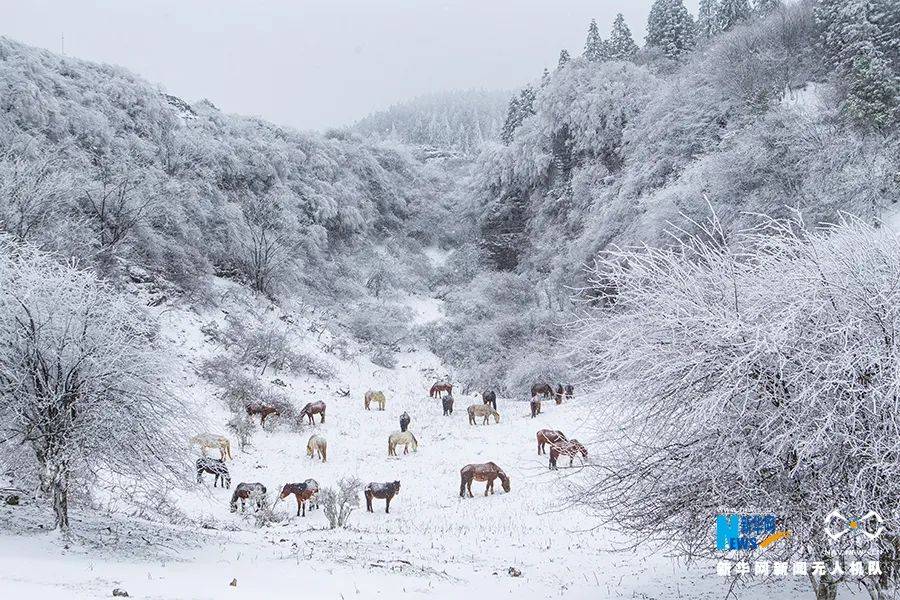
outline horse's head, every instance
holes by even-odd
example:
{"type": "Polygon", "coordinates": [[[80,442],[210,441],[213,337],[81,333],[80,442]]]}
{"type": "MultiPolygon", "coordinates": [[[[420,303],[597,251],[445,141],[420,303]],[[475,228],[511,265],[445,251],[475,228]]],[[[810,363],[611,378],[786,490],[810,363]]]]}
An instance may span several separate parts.
{"type": "Polygon", "coordinates": [[[400,493],[399,492],[400,486],[400,481],[395,481],[390,484],[393,490],[395,495],[400,493]]]}
{"type": "Polygon", "coordinates": [[[584,457],[587,457],[588,453],[585,447],[576,439],[571,439],[571,443],[574,449],[584,457]]]}
{"type": "Polygon", "coordinates": [[[510,478],[502,471],[498,474],[501,480],[501,484],[504,492],[510,492],[511,488],[510,478]]]}
{"type": "Polygon", "coordinates": [[[500,422],[500,413],[496,411],[492,411],[492,413],[495,419],[495,422],[498,423],[500,422]]]}
{"type": "Polygon", "coordinates": [[[292,487],[294,487],[290,484],[285,484],[282,489],[279,495],[279,500],[286,498],[286,497],[292,493],[292,487]]]}

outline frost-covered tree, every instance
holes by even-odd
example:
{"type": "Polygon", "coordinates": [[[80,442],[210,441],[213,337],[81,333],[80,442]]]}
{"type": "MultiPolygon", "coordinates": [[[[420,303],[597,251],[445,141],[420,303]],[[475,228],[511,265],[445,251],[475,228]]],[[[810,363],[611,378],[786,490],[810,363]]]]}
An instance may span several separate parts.
{"type": "Polygon", "coordinates": [[[551,78],[550,72],[546,67],[543,71],[541,79],[541,87],[545,87],[549,82],[551,78]]]}
{"type": "Polygon", "coordinates": [[[39,481],[41,490],[51,496],[58,529],[69,530],[69,499],[73,488],[90,497],[93,485],[127,484],[144,490],[156,485],[176,485],[182,478],[186,434],[176,417],[183,423],[187,415],[167,391],[155,322],[137,301],[119,293],[90,273],[58,262],[47,254],[0,239],[0,448],[0,466],[5,473],[13,467],[24,482],[31,476],[39,481]],[[22,448],[30,449],[30,455],[19,453],[22,448]]]}
{"type": "Polygon", "coordinates": [[[892,574],[898,518],[894,509],[900,488],[900,336],[900,239],[890,230],[848,221],[823,230],[808,230],[798,222],[767,222],[762,228],[732,235],[714,223],[675,233],[680,241],[671,249],[621,249],[605,255],[594,272],[598,294],[594,308],[579,322],[578,346],[584,350],[584,375],[604,390],[597,414],[605,439],[594,477],[581,491],[581,499],[631,533],[635,542],[659,541],[686,557],[713,556],[712,519],[726,505],[736,509],[762,507],[781,517],[792,535],[766,550],[766,560],[824,561],[829,565],[825,574],[809,571],[817,599],[834,599],[838,581],[863,583],[875,597],[887,578],[827,575],[846,552],[862,552],[863,536],[847,536],[830,545],[822,530],[826,515],[835,508],[853,516],[875,511],[885,519],[885,535],[868,545],[892,574]]]}
{"type": "Polygon", "coordinates": [[[614,60],[631,60],[637,52],[638,48],[632,36],[630,29],[626,23],[623,15],[619,13],[614,20],[610,36],[606,46],[608,57],[614,60]]]}
{"type": "Polygon", "coordinates": [[[655,0],[652,6],[648,17],[646,41],[647,46],[660,49],[668,58],[677,59],[694,47],[695,37],[695,25],[691,16],[681,0],[655,0]]]}
{"type": "Polygon", "coordinates": [[[601,38],[596,20],[592,19],[589,26],[585,44],[584,55],[586,59],[592,62],[598,62],[604,60],[607,55],[606,42],[601,38]]]}
{"type": "Polygon", "coordinates": [[[535,90],[529,85],[522,90],[510,100],[506,119],[501,130],[501,141],[507,145],[511,142],[515,131],[527,117],[535,114],[534,105],[536,94],[535,90]]]}
{"type": "Polygon", "coordinates": [[[748,0],[719,0],[716,10],[718,25],[721,31],[728,31],[738,24],[748,19],[751,14],[751,8],[748,0]]]}
{"type": "Polygon", "coordinates": [[[570,54],[566,49],[562,49],[559,56],[557,68],[561,68],[565,66],[569,62],[570,58],[570,54]]]}
{"type": "Polygon", "coordinates": [[[759,15],[766,15],[778,8],[782,6],[782,0],[754,0],[753,5],[753,11],[759,15]]]}
{"type": "Polygon", "coordinates": [[[702,39],[710,39],[721,31],[718,18],[719,0],[700,0],[697,23],[698,31],[698,36],[702,39]]]}
{"type": "Polygon", "coordinates": [[[900,8],[895,4],[879,2],[875,0],[819,0],[816,9],[816,19],[821,32],[821,43],[828,61],[844,80],[846,89],[845,109],[850,116],[859,122],[877,127],[883,127],[895,121],[900,101],[900,79],[890,58],[895,51],[897,40],[888,39],[893,31],[890,23],[899,18],[900,8]]]}

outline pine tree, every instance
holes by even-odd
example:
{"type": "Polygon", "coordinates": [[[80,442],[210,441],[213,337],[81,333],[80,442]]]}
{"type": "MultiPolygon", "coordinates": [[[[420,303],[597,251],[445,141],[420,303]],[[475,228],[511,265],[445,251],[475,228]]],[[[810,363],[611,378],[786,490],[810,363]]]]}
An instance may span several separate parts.
{"type": "Polygon", "coordinates": [[[634,41],[630,30],[621,12],[615,18],[607,47],[607,54],[610,59],[617,60],[631,60],[637,52],[638,48],[634,41]]]}
{"type": "Polygon", "coordinates": [[[700,0],[698,15],[698,36],[702,39],[708,40],[718,34],[720,30],[718,19],[718,9],[719,5],[718,0],[700,0]]]}
{"type": "Polygon", "coordinates": [[[541,87],[545,87],[550,81],[551,77],[549,70],[545,67],[542,74],[541,83],[541,87]]]}
{"type": "Polygon", "coordinates": [[[565,48],[560,51],[558,66],[557,68],[561,68],[569,62],[570,58],[569,52],[565,48]]]}
{"type": "Polygon", "coordinates": [[[720,0],[717,11],[717,17],[719,28],[723,31],[728,31],[740,23],[746,20],[750,17],[751,12],[749,0],[720,0]]]}
{"type": "Polygon", "coordinates": [[[515,131],[527,117],[535,114],[534,103],[536,96],[536,91],[530,86],[528,86],[510,100],[507,116],[501,131],[500,139],[504,144],[508,144],[512,141],[515,131]]]}
{"type": "Polygon", "coordinates": [[[655,0],[651,8],[648,20],[646,42],[649,47],[660,48],[667,57],[677,59],[694,46],[696,30],[693,20],[681,0],[655,0]]]}
{"type": "Polygon", "coordinates": [[[893,58],[896,54],[896,41],[891,38],[891,23],[897,10],[890,1],[874,0],[819,0],[814,14],[820,30],[820,42],[826,58],[831,66],[844,80],[846,87],[846,97],[843,108],[850,117],[860,123],[877,127],[884,127],[895,121],[900,103],[900,80],[893,58]]]}
{"type": "Polygon", "coordinates": [[[600,35],[596,20],[592,19],[588,31],[585,47],[584,54],[587,59],[592,62],[598,62],[603,60],[606,53],[605,48],[605,44],[600,35]]]}
{"type": "Polygon", "coordinates": [[[782,6],[782,0],[754,0],[753,6],[753,10],[756,14],[765,15],[770,13],[781,6],[782,6]]]}

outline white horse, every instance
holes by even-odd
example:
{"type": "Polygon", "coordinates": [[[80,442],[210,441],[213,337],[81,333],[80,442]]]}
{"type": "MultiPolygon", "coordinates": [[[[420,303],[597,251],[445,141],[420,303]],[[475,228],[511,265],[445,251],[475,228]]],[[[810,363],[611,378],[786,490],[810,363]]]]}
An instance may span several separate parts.
{"type": "Polygon", "coordinates": [[[309,439],[307,446],[307,456],[312,459],[317,452],[319,458],[321,458],[322,462],[326,462],[327,456],[327,442],[324,436],[314,434],[309,439]]]}
{"type": "Polygon", "coordinates": [[[380,391],[368,390],[364,395],[364,407],[366,410],[370,410],[370,405],[373,401],[378,404],[381,411],[385,410],[386,399],[384,393],[380,391]]]}
{"type": "Polygon", "coordinates": [[[408,454],[409,446],[411,445],[414,453],[416,452],[418,443],[413,433],[407,430],[408,431],[400,431],[392,433],[389,437],[388,444],[388,452],[389,456],[396,456],[396,445],[404,445],[404,454],[408,454]]]}
{"type": "Polygon", "coordinates": [[[489,405],[483,404],[474,404],[469,406],[467,410],[470,424],[475,426],[476,422],[476,417],[483,417],[483,424],[487,425],[489,422],[489,417],[494,416],[496,424],[500,422],[500,414],[489,405]]]}
{"type": "Polygon", "coordinates": [[[191,438],[191,443],[200,446],[202,455],[206,457],[206,451],[208,448],[213,449],[218,449],[220,452],[220,459],[224,461],[227,458],[232,460],[230,441],[225,437],[220,435],[208,433],[202,433],[191,438]]]}

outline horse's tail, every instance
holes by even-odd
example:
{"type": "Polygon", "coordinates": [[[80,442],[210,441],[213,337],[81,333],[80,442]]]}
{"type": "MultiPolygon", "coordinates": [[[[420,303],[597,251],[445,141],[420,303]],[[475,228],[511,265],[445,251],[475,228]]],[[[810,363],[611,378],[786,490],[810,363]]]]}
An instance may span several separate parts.
{"type": "Polygon", "coordinates": [[[226,439],[224,442],[224,448],[226,452],[226,454],[228,458],[233,460],[231,452],[231,448],[230,441],[226,439]]]}
{"type": "Polygon", "coordinates": [[[417,450],[418,443],[416,438],[412,432],[409,432],[412,439],[414,452],[415,451],[417,450]]]}
{"type": "Polygon", "coordinates": [[[230,506],[232,512],[236,512],[237,508],[238,492],[237,488],[231,497],[230,506]]]}

